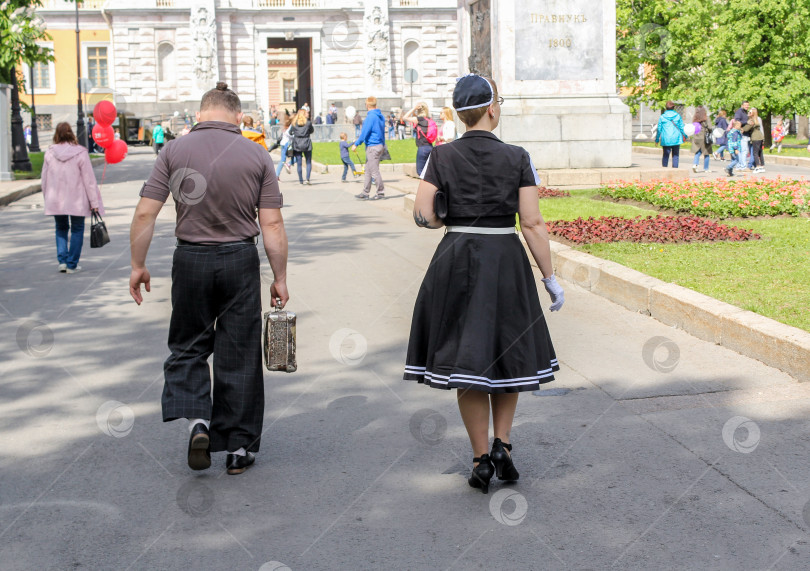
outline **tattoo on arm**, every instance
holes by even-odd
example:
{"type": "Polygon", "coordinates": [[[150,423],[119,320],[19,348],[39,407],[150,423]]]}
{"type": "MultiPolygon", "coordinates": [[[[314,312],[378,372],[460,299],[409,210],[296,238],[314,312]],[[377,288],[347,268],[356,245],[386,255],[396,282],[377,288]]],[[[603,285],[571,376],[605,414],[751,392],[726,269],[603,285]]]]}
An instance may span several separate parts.
{"type": "Polygon", "coordinates": [[[436,227],[431,225],[429,221],[422,215],[421,211],[415,211],[413,215],[416,225],[422,227],[431,229],[435,229],[436,227]]]}

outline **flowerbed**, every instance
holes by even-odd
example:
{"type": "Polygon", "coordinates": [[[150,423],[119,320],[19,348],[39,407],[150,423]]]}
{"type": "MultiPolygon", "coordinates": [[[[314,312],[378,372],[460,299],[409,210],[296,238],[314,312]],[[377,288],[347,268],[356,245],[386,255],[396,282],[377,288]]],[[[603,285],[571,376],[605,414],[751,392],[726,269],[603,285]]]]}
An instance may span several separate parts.
{"type": "Polygon", "coordinates": [[[679,243],[702,241],[742,241],[761,238],[759,235],[745,229],[726,225],[695,216],[660,216],[627,218],[605,216],[597,218],[552,221],[546,223],[549,233],[577,244],[614,242],[625,241],[634,242],[679,243]]]}
{"type": "Polygon", "coordinates": [[[570,197],[571,195],[569,192],[554,188],[550,188],[542,186],[538,186],[538,196],[540,199],[545,198],[570,197]]]}
{"type": "Polygon", "coordinates": [[[696,215],[720,217],[743,217],[786,214],[797,216],[810,209],[810,182],[803,180],[790,180],[778,178],[774,180],[759,179],[749,180],[722,179],[701,181],[678,181],[624,182],[608,185],[599,190],[600,194],[614,198],[632,199],[696,215]]]}

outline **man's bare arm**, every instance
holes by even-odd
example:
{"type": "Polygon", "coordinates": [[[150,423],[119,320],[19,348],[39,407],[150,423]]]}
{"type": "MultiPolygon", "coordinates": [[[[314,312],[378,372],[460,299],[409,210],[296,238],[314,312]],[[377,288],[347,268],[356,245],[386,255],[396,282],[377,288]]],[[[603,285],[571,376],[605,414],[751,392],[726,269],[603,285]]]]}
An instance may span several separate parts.
{"type": "Polygon", "coordinates": [[[274,281],[271,287],[272,302],[275,307],[275,298],[281,298],[281,307],[285,306],[289,298],[286,282],[286,277],[288,253],[288,241],[280,209],[262,208],[259,212],[259,220],[265,252],[274,274],[274,281]]]}

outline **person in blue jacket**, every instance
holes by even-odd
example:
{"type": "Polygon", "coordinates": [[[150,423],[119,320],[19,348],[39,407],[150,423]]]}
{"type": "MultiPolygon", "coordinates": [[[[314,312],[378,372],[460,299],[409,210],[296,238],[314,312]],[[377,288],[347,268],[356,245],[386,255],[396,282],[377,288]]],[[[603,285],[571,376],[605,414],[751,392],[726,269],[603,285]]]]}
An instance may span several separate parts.
{"type": "Polygon", "coordinates": [[[385,151],[385,129],[386,121],[384,116],[377,106],[377,98],[370,95],[366,100],[366,105],[368,112],[358,139],[353,144],[350,150],[354,151],[360,144],[366,144],[366,164],[363,191],[355,197],[362,200],[368,200],[373,178],[377,183],[377,193],[371,200],[384,198],[384,182],[381,176],[379,165],[382,156],[385,151]]]}
{"type": "Polygon", "coordinates": [[[668,165],[670,153],[672,156],[672,168],[678,168],[679,164],[679,154],[680,146],[684,139],[685,134],[683,121],[681,117],[674,109],[676,104],[671,101],[666,101],[666,110],[659,119],[657,127],[655,143],[661,145],[663,149],[662,166],[666,168],[668,165]]]}

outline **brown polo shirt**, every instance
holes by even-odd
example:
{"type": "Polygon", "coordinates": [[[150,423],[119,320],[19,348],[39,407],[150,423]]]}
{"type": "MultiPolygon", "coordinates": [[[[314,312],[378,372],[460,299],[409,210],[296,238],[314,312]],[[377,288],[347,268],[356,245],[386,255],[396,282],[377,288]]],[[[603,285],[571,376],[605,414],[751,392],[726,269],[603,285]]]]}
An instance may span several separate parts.
{"type": "Polygon", "coordinates": [[[152,173],[140,192],[140,196],[165,202],[170,193],[174,198],[177,217],[175,236],[183,240],[204,244],[214,244],[244,240],[258,235],[257,208],[281,208],[283,203],[273,163],[266,149],[244,137],[237,126],[226,122],[209,121],[196,124],[187,136],[169,142],[162,150],[155,163],[152,173]]]}

